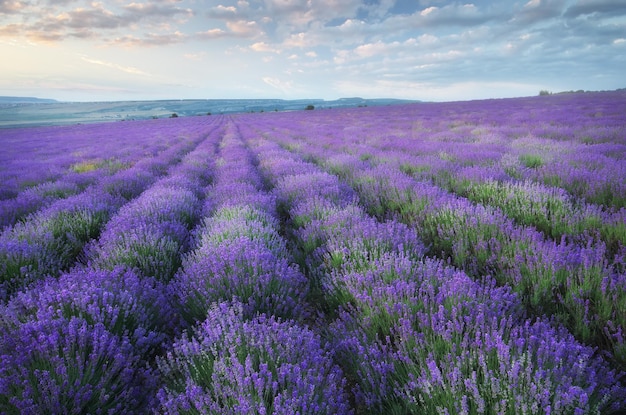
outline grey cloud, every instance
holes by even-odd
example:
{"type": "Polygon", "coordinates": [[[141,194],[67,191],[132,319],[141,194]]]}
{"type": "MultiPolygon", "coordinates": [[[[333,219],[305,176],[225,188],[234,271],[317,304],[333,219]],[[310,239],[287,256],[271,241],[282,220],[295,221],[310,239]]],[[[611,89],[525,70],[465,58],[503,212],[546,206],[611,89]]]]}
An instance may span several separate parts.
{"type": "Polygon", "coordinates": [[[228,33],[222,29],[216,28],[214,29],[210,29],[206,31],[197,33],[193,37],[200,40],[209,40],[214,39],[223,38],[228,36],[228,33]]]}
{"type": "Polygon", "coordinates": [[[21,1],[11,0],[0,0],[0,14],[13,14],[19,12],[26,7],[26,3],[21,1]]]}
{"type": "Polygon", "coordinates": [[[265,0],[264,4],[266,8],[269,12],[278,13],[286,13],[301,12],[305,11],[309,8],[307,4],[309,0],[265,0]]]}
{"type": "Polygon", "coordinates": [[[127,47],[139,47],[137,46],[148,47],[159,46],[182,43],[189,37],[178,32],[167,34],[148,34],[142,37],[137,37],[128,35],[115,38],[107,43],[127,47]]]}
{"type": "Polygon", "coordinates": [[[500,17],[500,13],[495,13],[490,10],[483,10],[472,4],[455,5],[448,5],[441,8],[434,6],[424,9],[412,15],[413,25],[421,27],[434,27],[443,25],[446,26],[474,26],[482,24],[500,17]]]}
{"type": "Polygon", "coordinates": [[[406,42],[402,44],[389,43],[384,59],[347,60],[341,69],[350,74],[356,79],[397,79],[419,82],[432,82],[442,85],[449,85],[461,79],[471,82],[500,81],[515,79],[521,83],[537,85],[541,84],[556,89],[587,89],[591,78],[616,79],[616,70],[626,64],[623,52],[616,50],[614,39],[623,37],[624,27],[595,27],[595,32],[591,32],[592,22],[581,22],[575,27],[566,27],[560,18],[547,28],[541,27],[517,34],[513,31],[506,36],[494,35],[503,29],[496,27],[487,29],[476,38],[466,43],[464,33],[438,38],[436,43],[431,45],[406,42]]]}
{"type": "Polygon", "coordinates": [[[129,19],[115,14],[101,6],[96,4],[90,9],[76,9],[67,13],[62,14],[61,17],[53,17],[45,20],[50,21],[52,25],[61,28],[65,26],[73,28],[92,28],[111,29],[126,25],[129,21],[129,19]]]}
{"type": "Polygon", "coordinates": [[[342,18],[348,18],[355,17],[359,9],[364,7],[361,0],[318,0],[314,1],[306,0],[265,0],[264,7],[260,11],[266,17],[278,22],[279,26],[293,27],[301,30],[308,28],[312,25],[323,25],[330,21],[342,18]]]}
{"type": "Polygon", "coordinates": [[[565,17],[572,18],[584,15],[601,14],[614,16],[626,14],[626,3],[622,0],[579,0],[572,6],[567,9],[565,13],[565,17]]]}
{"type": "Polygon", "coordinates": [[[127,18],[132,18],[132,20],[140,20],[150,16],[167,17],[172,17],[178,15],[184,15],[189,16],[193,14],[192,10],[175,7],[164,7],[149,3],[132,3],[123,7],[128,12],[127,18]]]}
{"type": "Polygon", "coordinates": [[[0,37],[11,37],[19,35],[22,31],[22,25],[14,24],[4,26],[0,26],[0,37]]]}
{"type": "MultiPolygon", "coordinates": [[[[142,21],[161,20],[171,18],[175,16],[190,16],[193,11],[171,5],[172,1],[164,1],[144,3],[130,3],[120,8],[112,9],[107,8],[101,3],[94,2],[87,4],[81,3],[81,7],[73,6],[70,10],[63,6],[77,1],[55,1],[49,1],[47,6],[36,8],[32,7],[25,9],[20,26],[20,32],[33,39],[49,41],[59,41],[69,37],[80,38],[91,38],[100,36],[94,29],[114,30],[129,27],[142,21]]],[[[5,0],[0,5],[5,6],[16,3],[5,0]]]]}
{"type": "Polygon", "coordinates": [[[196,33],[193,37],[199,40],[209,40],[223,38],[250,38],[248,39],[256,38],[264,34],[260,27],[255,21],[237,20],[230,20],[226,22],[226,30],[219,28],[215,28],[202,32],[196,33]]]}
{"type": "Polygon", "coordinates": [[[521,9],[515,12],[513,18],[508,22],[520,25],[525,25],[537,23],[557,17],[561,16],[564,11],[565,4],[563,0],[547,0],[539,1],[537,0],[533,1],[531,0],[524,5],[521,9]]]}

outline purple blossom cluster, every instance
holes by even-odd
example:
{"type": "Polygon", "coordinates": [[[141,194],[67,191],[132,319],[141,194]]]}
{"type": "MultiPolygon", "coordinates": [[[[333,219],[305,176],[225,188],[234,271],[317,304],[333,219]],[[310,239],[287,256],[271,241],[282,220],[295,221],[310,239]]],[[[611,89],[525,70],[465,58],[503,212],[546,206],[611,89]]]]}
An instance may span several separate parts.
{"type": "Polygon", "coordinates": [[[160,413],[169,414],[192,413],[221,414],[348,414],[353,413],[343,388],[345,381],[340,370],[333,362],[331,354],[318,335],[292,321],[281,321],[272,316],[267,317],[264,313],[249,320],[242,304],[215,303],[207,311],[207,319],[196,327],[188,338],[184,337],[175,343],[171,351],[156,362],[166,385],[159,391],[160,413]]]}
{"type": "Polygon", "coordinates": [[[105,414],[143,412],[149,398],[145,393],[151,381],[150,369],[144,366],[141,360],[127,340],[109,332],[102,323],[90,324],[83,318],[76,317],[56,319],[30,320],[13,324],[3,316],[0,346],[0,412],[9,414],[84,413],[105,414]]]}
{"type": "Polygon", "coordinates": [[[142,278],[131,270],[120,266],[110,270],[77,269],[62,275],[58,279],[50,278],[41,281],[28,290],[16,294],[2,310],[4,314],[19,322],[34,321],[46,322],[47,321],[80,318],[91,324],[100,324],[112,334],[126,338],[137,354],[143,356],[155,355],[169,335],[173,334],[180,324],[178,320],[176,311],[166,293],[166,287],[155,278],[142,278]]]}
{"type": "MultiPolygon", "coordinates": [[[[90,265],[95,268],[109,268],[121,264],[137,268],[145,275],[168,281],[179,268],[181,254],[189,248],[189,231],[198,220],[201,212],[200,189],[209,184],[182,168],[156,183],[131,202],[126,204],[107,224],[97,244],[88,250],[91,258],[90,265]]],[[[204,156],[209,158],[212,154],[204,152],[204,156]]],[[[188,166],[184,159],[182,167],[188,166]]],[[[206,170],[210,170],[210,166],[206,166],[206,170]]]]}

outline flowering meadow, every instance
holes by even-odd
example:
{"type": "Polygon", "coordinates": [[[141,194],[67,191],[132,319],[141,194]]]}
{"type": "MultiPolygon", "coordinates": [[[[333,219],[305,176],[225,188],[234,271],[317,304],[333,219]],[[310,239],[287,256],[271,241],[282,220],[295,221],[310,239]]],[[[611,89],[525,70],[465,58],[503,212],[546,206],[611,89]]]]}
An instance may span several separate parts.
{"type": "Polygon", "coordinates": [[[512,99],[174,118],[98,124],[0,130],[0,414],[497,414],[626,414],[626,91],[576,93],[512,99]]]}

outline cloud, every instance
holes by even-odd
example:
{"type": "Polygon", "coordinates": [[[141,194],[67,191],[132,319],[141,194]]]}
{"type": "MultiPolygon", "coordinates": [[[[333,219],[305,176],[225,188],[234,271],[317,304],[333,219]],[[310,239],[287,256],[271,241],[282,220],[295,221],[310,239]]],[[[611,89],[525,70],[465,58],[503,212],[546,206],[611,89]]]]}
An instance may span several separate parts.
{"type": "Polygon", "coordinates": [[[481,10],[473,4],[455,4],[442,7],[431,6],[414,15],[415,20],[412,26],[423,27],[431,27],[443,25],[472,26],[482,24],[496,18],[497,14],[491,13],[486,10],[481,10]]]}
{"type": "Polygon", "coordinates": [[[23,26],[19,24],[8,24],[10,25],[0,26],[0,37],[15,37],[22,33],[23,26]]]}
{"type": "Polygon", "coordinates": [[[301,12],[310,8],[306,5],[310,2],[307,0],[265,0],[265,4],[266,8],[270,11],[277,12],[301,12]]]}
{"type": "Polygon", "coordinates": [[[196,38],[207,40],[210,39],[216,39],[221,38],[227,36],[227,31],[226,33],[223,29],[217,28],[213,28],[215,29],[210,29],[206,31],[197,33],[195,35],[196,38]]]}
{"type": "Polygon", "coordinates": [[[304,48],[317,45],[319,43],[315,37],[315,36],[309,33],[301,32],[292,34],[286,39],[282,43],[284,47],[289,48],[304,48]]]}
{"type": "Polygon", "coordinates": [[[267,52],[279,54],[281,53],[280,49],[275,48],[268,44],[264,42],[258,42],[251,45],[250,49],[256,52],[267,52]]]}
{"type": "Polygon", "coordinates": [[[130,74],[134,75],[147,76],[151,76],[151,74],[134,67],[129,66],[125,66],[114,63],[90,58],[82,55],[81,59],[86,62],[93,64],[110,68],[130,74]]]}
{"type": "Polygon", "coordinates": [[[181,43],[187,40],[188,36],[178,31],[177,32],[160,34],[153,33],[149,33],[141,37],[137,37],[132,35],[129,35],[118,37],[106,43],[111,46],[113,45],[131,48],[136,47],[149,47],[162,46],[181,43]]]}
{"type": "Polygon", "coordinates": [[[76,1],[51,1],[43,6],[39,3],[33,3],[26,7],[23,2],[3,1],[0,5],[0,9],[9,9],[16,12],[14,17],[21,18],[21,23],[14,23],[12,33],[18,33],[34,40],[51,41],[60,41],[70,38],[103,38],[118,30],[132,31],[136,28],[148,29],[155,23],[161,21],[170,21],[177,18],[187,19],[194,13],[190,10],[174,6],[174,2],[167,0],[155,1],[147,3],[130,3],[116,8],[115,4],[107,6],[100,2],[76,1]],[[73,3],[80,3],[78,7],[66,8],[73,3]]]}
{"type": "Polygon", "coordinates": [[[68,12],[64,12],[59,14],[47,16],[39,22],[43,30],[62,30],[66,28],[79,29],[86,28],[109,29],[117,28],[126,24],[126,19],[104,8],[101,3],[92,3],[91,8],[78,8],[68,12]]]}
{"type": "Polygon", "coordinates": [[[256,21],[251,21],[239,20],[237,21],[230,21],[226,23],[227,27],[234,36],[241,37],[255,37],[261,35],[262,31],[256,21]]]}
{"type": "Polygon", "coordinates": [[[207,16],[211,18],[224,19],[234,19],[238,18],[238,11],[236,7],[232,6],[227,6],[220,5],[213,7],[207,12],[207,16]]]}
{"type": "Polygon", "coordinates": [[[187,59],[194,61],[199,61],[203,60],[206,55],[206,53],[204,52],[201,52],[197,53],[187,53],[183,54],[183,58],[184,57],[187,59]]]}
{"type": "Polygon", "coordinates": [[[428,14],[435,13],[438,9],[438,7],[432,6],[430,7],[428,7],[420,12],[420,16],[424,17],[430,15],[428,14]]]}
{"type": "Polygon", "coordinates": [[[330,47],[346,46],[364,43],[369,36],[384,35],[384,29],[380,30],[377,25],[369,25],[362,20],[354,19],[349,19],[337,26],[328,26],[318,25],[303,31],[293,31],[281,37],[281,47],[286,49],[293,48],[309,48],[317,46],[330,47]]]}
{"type": "Polygon", "coordinates": [[[133,21],[137,21],[154,16],[171,19],[172,17],[181,15],[189,18],[194,12],[190,9],[185,9],[177,7],[161,7],[153,3],[131,3],[123,7],[123,8],[128,14],[124,17],[133,21]]]}
{"type": "Polygon", "coordinates": [[[199,32],[194,35],[195,38],[202,40],[210,40],[230,37],[231,38],[256,38],[263,35],[263,32],[258,24],[254,21],[236,20],[238,21],[226,21],[226,30],[219,28],[214,28],[203,32],[199,32]]]}
{"type": "Polygon", "coordinates": [[[263,77],[262,80],[264,83],[286,94],[290,93],[292,91],[293,87],[293,86],[292,82],[288,81],[281,81],[280,79],[272,77],[263,77]]]}
{"type": "Polygon", "coordinates": [[[455,59],[464,54],[454,49],[456,45],[451,41],[452,37],[448,37],[446,43],[451,49],[443,52],[435,47],[442,46],[440,38],[433,35],[424,34],[416,38],[409,38],[402,42],[396,41],[387,43],[380,41],[360,45],[350,50],[343,49],[336,51],[335,63],[340,64],[356,62],[359,66],[361,61],[369,59],[378,62],[382,65],[399,60],[398,64],[403,64],[422,65],[428,63],[438,62],[445,60],[455,59]]]}
{"type": "Polygon", "coordinates": [[[559,17],[562,15],[564,8],[564,0],[530,0],[519,10],[515,13],[509,21],[511,23],[515,23],[519,25],[525,25],[537,23],[559,17]]]}
{"type": "Polygon", "coordinates": [[[25,3],[21,1],[7,0],[0,0],[0,14],[11,14],[19,12],[26,7],[25,3]]]}
{"type": "Polygon", "coordinates": [[[275,21],[281,22],[281,26],[288,31],[309,29],[312,24],[322,24],[328,21],[344,17],[348,17],[356,15],[358,10],[363,7],[362,1],[358,0],[318,0],[314,1],[308,0],[265,0],[263,9],[262,10],[266,16],[270,17],[275,21]]]}
{"type": "Polygon", "coordinates": [[[626,2],[619,0],[579,0],[573,5],[567,8],[565,12],[565,17],[573,18],[585,15],[589,15],[598,14],[614,16],[622,15],[626,14],[626,2]]]}
{"type": "Polygon", "coordinates": [[[394,42],[390,44],[386,44],[380,41],[377,42],[361,45],[355,48],[353,53],[360,58],[366,58],[383,55],[388,53],[399,45],[399,42],[394,42]]]}

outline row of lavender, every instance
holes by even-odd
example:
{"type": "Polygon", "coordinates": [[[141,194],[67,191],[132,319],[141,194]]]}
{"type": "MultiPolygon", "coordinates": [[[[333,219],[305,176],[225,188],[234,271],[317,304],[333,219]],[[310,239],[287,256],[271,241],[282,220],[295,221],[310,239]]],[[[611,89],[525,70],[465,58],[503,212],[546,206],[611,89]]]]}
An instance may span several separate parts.
{"type": "MultiPolygon", "coordinates": [[[[448,260],[479,280],[484,275],[492,275],[499,284],[508,284],[519,294],[527,310],[533,314],[553,316],[582,341],[608,352],[619,367],[626,369],[626,270],[623,265],[626,254],[626,209],[584,203],[562,190],[508,179],[482,181],[478,178],[466,186],[485,196],[478,198],[466,197],[415,173],[396,160],[401,157],[396,150],[396,141],[389,131],[402,126],[402,118],[421,118],[405,108],[369,110],[371,117],[365,117],[371,129],[361,129],[365,114],[346,112],[340,115],[325,114],[305,117],[286,117],[258,126],[259,130],[288,148],[300,152],[349,182],[357,190],[361,201],[370,213],[380,218],[394,217],[414,227],[429,247],[428,254],[448,260]],[[559,220],[585,224],[575,232],[567,231],[556,238],[541,225],[547,223],[558,225],[559,220]],[[336,127],[339,118],[343,128],[336,127]],[[361,135],[352,135],[356,129],[361,135]]],[[[405,154],[416,154],[433,145],[435,140],[426,141],[415,137],[411,150],[406,145],[405,154]]],[[[457,143],[439,142],[439,151],[453,151],[457,143]]],[[[623,159],[616,158],[612,164],[618,172],[626,165],[623,159]]],[[[609,175],[614,184],[623,183],[626,176],[609,175]]],[[[595,149],[591,144],[585,144],[588,154],[595,149]]],[[[617,137],[614,147],[625,147],[617,137]]],[[[612,134],[618,135],[619,126],[615,126],[612,134]]],[[[457,164],[450,174],[461,169],[457,164]]]]}
{"type": "Polygon", "coordinates": [[[159,385],[152,363],[182,328],[180,313],[167,295],[167,284],[179,267],[181,257],[191,244],[191,230],[199,220],[204,190],[212,178],[212,164],[215,148],[220,135],[219,122],[215,125],[194,125],[197,130],[192,144],[182,139],[182,147],[171,149],[174,153],[160,159],[161,178],[135,169],[141,165],[153,165],[154,160],[142,159],[117,181],[135,186],[134,198],[124,203],[117,210],[114,205],[98,239],[92,239],[82,251],[83,258],[68,271],[55,268],[41,270],[41,278],[11,296],[1,310],[0,332],[0,412],[12,414],[69,413],[145,413],[154,406],[156,390],[159,385]]]}
{"type": "Polygon", "coordinates": [[[350,383],[355,409],[360,413],[606,413],[625,408],[626,389],[620,385],[617,374],[591,348],[578,343],[565,329],[553,327],[548,320],[528,318],[518,297],[507,287],[497,287],[489,277],[478,282],[441,261],[424,258],[425,248],[414,229],[392,219],[380,223],[357,204],[357,195],[336,177],[282,149],[270,139],[253,141],[264,174],[275,187],[275,191],[292,224],[293,239],[301,251],[303,269],[311,281],[312,297],[319,313],[316,327],[331,344],[335,361],[340,364],[350,383]]]}

